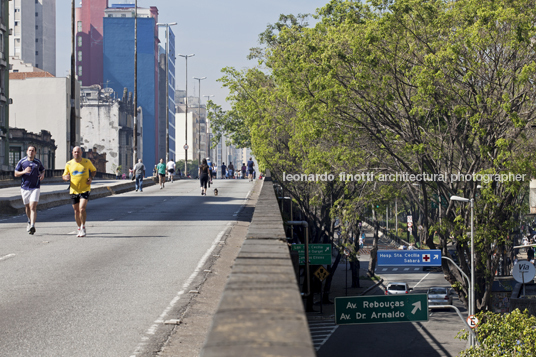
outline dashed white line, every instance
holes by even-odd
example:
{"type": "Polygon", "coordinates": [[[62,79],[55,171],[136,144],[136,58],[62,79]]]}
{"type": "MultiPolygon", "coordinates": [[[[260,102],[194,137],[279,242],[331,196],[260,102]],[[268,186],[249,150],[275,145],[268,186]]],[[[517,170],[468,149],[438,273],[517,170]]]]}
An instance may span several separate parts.
{"type": "Polygon", "coordinates": [[[430,272],[426,274],[413,288],[414,290],[430,273],[430,272]]]}
{"type": "Polygon", "coordinates": [[[1,261],[11,258],[15,256],[15,254],[7,254],[7,255],[0,257],[0,261],[1,261]]]}

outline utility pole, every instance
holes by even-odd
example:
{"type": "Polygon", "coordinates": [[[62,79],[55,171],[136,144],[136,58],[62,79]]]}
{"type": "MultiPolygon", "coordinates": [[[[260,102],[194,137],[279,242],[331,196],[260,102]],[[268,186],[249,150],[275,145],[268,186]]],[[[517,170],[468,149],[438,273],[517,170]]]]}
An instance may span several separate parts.
{"type": "Polygon", "coordinates": [[[135,0],[135,5],[134,28],[134,84],[133,103],[133,107],[134,111],[133,116],[133,124],[134,128],[133,137],[133,166],[135,166],[137,162],[137,141],[138,137],[137,118],[137,11],[138,7],[137,4],[137,0],[135,0]]]}
{"type": "Polygon", "coordinates": [[[71,86],[70,93],[70,103],[71,107],[70,114],[70,144],[72,150],[76,145],[76,121],[75,98],[75,93],[76,87],[75,82],[76,78],[75,57],[75,4],[74,0],[72,0],[71,22],[71,45],[72,49],[71,54],[71,75],[70,82],[71,86]]]}

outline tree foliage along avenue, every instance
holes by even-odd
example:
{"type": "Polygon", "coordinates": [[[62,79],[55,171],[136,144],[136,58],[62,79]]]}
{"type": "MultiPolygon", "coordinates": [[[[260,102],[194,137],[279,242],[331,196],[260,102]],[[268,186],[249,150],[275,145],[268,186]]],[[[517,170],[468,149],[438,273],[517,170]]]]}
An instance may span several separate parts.
{"type": "MultiPolygon", "coordinates": [[[[536,345],[536,318],[528,313],[528,310],[521,312],[517,309],[508,314],[499,314],[491,312],[482,312],[478,316],[480,322],[477,328],[478,333],[477,337],[481,345],[473,347],[461,352],[460,357],[510,356],[529,357],[534,356],[534,349],[536,345]]],[[[467,339],[468,335],[468,331],[462,330],[457,336],[463,339],[467,339]]]]}
{"type": "MultiPolygon", "coordinates": [[[[313,227],[317,240],[327,241],[333,237],[333,223],[335,216],[350,226],[374,207],[383,208],[395,198],[408,207],[417,207],[423,227],[423,240],[429,248],[435,248],[434,231],[444,255],[448,256],[447,243],[454,241],[458,257],[470,257],[470,206],[448,200],[453,195],[475,199],[475,225],[476,307],[483,310],[489,305],[491,288],[501,254],[512,248],[511,234],[528,188],[528,182],[535,174],[534,134],[531,129],[536,117],[536,66],[535,35],[536,1],[485,0],[435,1],[419,0],[371,1],[367,4],[351,1],[333,0],[315,14],[319,22],[311,29],[289,15],[262,35],[264,47],[253,52],[260,65],[246,70],[224,69],[223,85],[229,88],[232,113],[226,125],[224,119],[220,127],[232,133],[248,133],[251,146],[262,168],[269,168],[273,176],[293,195],[313,227]],[[334,180],[289,181],[285,174],[333,174],[334,180]]],[[[444,261],[443,270],[462,300],[466,301],[469,286],[457,270],[444,261]]],[[[470,259],[460,259],[461,268],[469,275],[470,259]]]]}

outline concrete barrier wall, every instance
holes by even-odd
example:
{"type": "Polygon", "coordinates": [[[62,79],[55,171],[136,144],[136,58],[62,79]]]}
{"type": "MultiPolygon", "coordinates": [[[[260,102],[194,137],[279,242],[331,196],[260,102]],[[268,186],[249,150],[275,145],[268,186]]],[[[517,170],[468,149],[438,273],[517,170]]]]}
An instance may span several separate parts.
{"type": "MultiPolygon", "coordinates": [[[[115,183],[112,185],[95,187],[91,189],[90,200],[135,190],[135,184],[129,180],[123,180],[124,182],[115,183]]],[[[62,192],[57,192],[41,193],[39,200],[38,209],[43,209],[60,206],[66,204],[71,204],[70,194],[67,188],[68,183],[66,183],[66,189],[62,192]]],[[[25,208],[21,196],[14,199],[0,199],[0,213],[5,214],[20,214],[25,212],[25,208]]],[[[155,184],[153,180],[145,179],[143,187],[151,186],[155,184]]]]}
{"type": "Polygon", "coordinates": [[[246,238],[237,257],[200,356],[205,357],[267,356],[308,357],[316,356],[309,330],[302,300],[291,261],[277,200],[270,177],[265,177],[246,238]]]}

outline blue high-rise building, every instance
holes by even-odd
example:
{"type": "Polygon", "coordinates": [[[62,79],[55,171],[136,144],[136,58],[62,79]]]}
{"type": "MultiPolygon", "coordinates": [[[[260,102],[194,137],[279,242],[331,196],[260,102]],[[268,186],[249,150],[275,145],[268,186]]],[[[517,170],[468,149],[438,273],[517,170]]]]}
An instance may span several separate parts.
{"type": "MultiPolygon", "coordinates": [[[[159,159],[157,150],[159,142],[158,134],[159,130],[158,121],[158,67],[158,30],[156,24],[158,20],[158,11],[155,6],[148,9],[138,8],[137,31],[137,105],[143,109],[143,161],[149,174],[159,159]]],[[[117,93],[123,93],[124,87],[130,92],[134,92],[134,17],[133,4],[116,4],[105,10],[103,25],[103,85],[110,87],[117,93]]]]}

